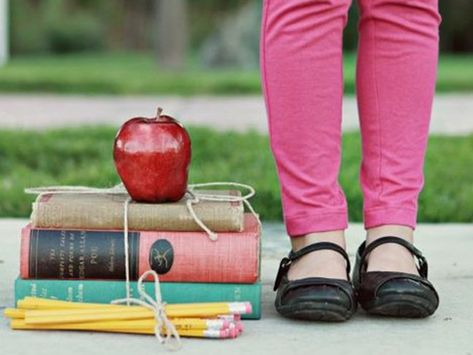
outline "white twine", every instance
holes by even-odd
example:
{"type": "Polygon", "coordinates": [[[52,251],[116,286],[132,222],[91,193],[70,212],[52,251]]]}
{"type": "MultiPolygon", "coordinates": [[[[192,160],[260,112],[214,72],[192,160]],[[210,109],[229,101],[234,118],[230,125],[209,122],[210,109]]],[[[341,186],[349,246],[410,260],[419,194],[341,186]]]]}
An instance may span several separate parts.
{"type": "MultiPolygon", "coordinates": [[[[124,227],[124,241],[125,263],[125,268],[126,290],[126,299],[131,299],[130,283],[130,279],[129,256],[129,239],[128,216],[128,209],[129,203],[131,199],[129,196],[124,203],[124,219],[123,223],[124,227]]],[[[159,289],[160,293],[159,284],[155,285],[155,289],[159,289]]],[[[131,305],[128,301],[126,305],[131,305]]],[[[139,288],[137,292],[140,292],[139,288]]],[[[157,292],[159,291],[154,291],[157,292]]]]}
{"type": "Polygon", "coordinates": [[[252,186],[240,183],[232,182],[210,182],[208,183],[188,184],[187,194],[191,197],[186,199],[186,205],[189,212],[195,221],[207,234],[212,241],[216,241],[218,238],[217,234],[209,229],[196,214],[193,205],[198,203],[202,200],[209,201],[232,202],[243,202],[244,204],[256,219],[259,225],[261,226],[261,222],[258,215],[253,208],[249,200],[249,199],[255,195],[255,191],[252,186]],[[249,191],[246,195],[238,196],[203,193],[195,190],[196,188],[209,187],[221,187],[224,186],[230,186],[247,189],[249,191]]]}
{"type": "Polygon", "coordinates": [[[179,334],[174,325],[167,316],[165,310],[165,302],[162,301],[159,278],[158,274],[153,270],[148,270],[141,275],[137,283],[137,289],[138,293],[144,300],[136,298],[132,298],[128,295],[123,299],[119,299],[112,301],[112,304],[120,304],[125,303],[128,305],[132,304],[144,307],[150,309],[154,313],[156,322],[154,330],[154,333],[159,342],[165,346],[169,350],[178,350],[183,346],[179,334]],[[154,279],[155,299],[148,295],[144,289],[143,282],[150,274],[154,279]]]}
{"type": "MultiPolygon", "coordinates": [[[[165,303],[162,300],[158,273],[153,270],[149,270],[143,273],[138,280],[137,285],[138,294],[146,301],[131,297],[130,275],[129,264],[129,227],[128,218],[129,204],[132,200],[129,195],[124,202],[124,218],[123,222],[125,265],[125,278],[126,298],[112,301],[113,304],[122,303],[126,303],[129,307],[132,303],[138,305],[148,308],[154,312],[156,321],[155,334],[160,343],[170,350],[178,350],[182,345],[179,335],[171,321],[167,318],[164,307],[165,303]],[[143,286],[143,282],[150,275],[154,277],[155,300],[147,294],[143,286]],[[162,336],[163,326],[165,330],[165,337],[162,336]]],[[[251,205],[248,199],[255,195],[255,191],[252,186],[244,184],[232,182],[208,182],[210,183],[189,184],[186,193],[187,197],[186,204],[188,210],[194,220],[207,234],[212,241],[216,241],[218,238],[217,234],[209,229],[196,214],[193,205],[199,203],[200,201],[243,202],[255,217],[259,225],[262,225],[259,216],[251,205]],[[247,194],[242,196],[222,195],[203,193],[195,190],[196,188],[207,187],[215,187],[230,186],[249,189],[247,194]]],[[[37,187],[25,189],[25,192],[31,194],[38,194],[37,201],[45,194],[58,193],[88,193],[111,194],[128,194],[122,183],[109,188],[98,188],[83,186],[59,186],[37,187]]]]}

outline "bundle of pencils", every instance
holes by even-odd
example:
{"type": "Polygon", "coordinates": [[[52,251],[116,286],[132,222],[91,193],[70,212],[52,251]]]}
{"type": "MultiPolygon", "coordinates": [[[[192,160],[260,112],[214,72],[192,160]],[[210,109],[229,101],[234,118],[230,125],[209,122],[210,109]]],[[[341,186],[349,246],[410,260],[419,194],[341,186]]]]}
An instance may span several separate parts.
{"type": "MultiPolygon", "coordinates": [[[[27,297],[17,302],[17,308],[7,308],[4,315],[11,319],[10,325],[12,329],[27,330],[75,330],[143,334],[155,334],[156,321],[154,312],[145,307],[107,304],[82,303],[61,301],[31,297],[27,297]]],[[[251,313],[251,304],[247,302],[213,303],[165,304],[165,311],[180,336],[187,337],[218,338],[236,338],[243,330],[241,315],[251,313]]],[[[160,331],[165,332],[164,328],[160,331]]]]}

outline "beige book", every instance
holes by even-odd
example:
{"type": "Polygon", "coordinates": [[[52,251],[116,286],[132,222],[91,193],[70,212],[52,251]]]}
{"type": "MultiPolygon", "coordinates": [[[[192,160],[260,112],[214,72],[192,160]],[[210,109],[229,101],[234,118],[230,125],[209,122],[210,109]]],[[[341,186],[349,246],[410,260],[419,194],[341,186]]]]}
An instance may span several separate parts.
{"type": "MultiPolygon", "coordinates": [[[[102,229],[122,229],[124,220],[124,203],[128,195],[124,194],[70,193],[44,194],[33,205],[31,221],[33,227],[42,228],[102,229]]],[[[186,197],[177,202],[153,204],[130,202],[128,213],[129,229],[134,230],[201,231],[200,226],[196,223],[186,207],[186,197]]],[[[238,232],[243,230],[244,220],[244,207],[241,201],[226,202],[218,201],[207,201],[203,200],[193,205],[195,212],[205,225],[215,232],[238,232]]],[[[239,190],[198,190],[202,193],[223,194],[237,196],[242,196],[239,190]]]]}

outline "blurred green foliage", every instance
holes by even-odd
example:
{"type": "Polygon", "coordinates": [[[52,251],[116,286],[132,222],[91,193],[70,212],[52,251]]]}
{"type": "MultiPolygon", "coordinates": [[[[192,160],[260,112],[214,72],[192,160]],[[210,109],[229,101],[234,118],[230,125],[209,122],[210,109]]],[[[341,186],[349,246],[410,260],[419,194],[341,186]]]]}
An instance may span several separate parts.
{"type": "MultiPolygon", "coordinates": [[[[10,26],[11,38],[11,49],[14,54],[26,54],[57,53],[112,49],[130,50],[143,49],[148,50],[154,47],[155,37],[153,33],[155,29],[153,9],[156,1],[150,0],[116,0],[112,1],[70,0],[10,0],[11,16],[10,26]]],[[[220,19],[233,10],[248,0],[217,1],[213,0],[188,1],[188,18],[190,25],[190,44],[192,49],[196,49],[205,38],[218,26],[220,19]]]]}
{"type": "Polygon", "coordinates": [[[472,16],[473,12],[473,1],[469,0],[450,0],[446,1],[439,1],[439,6],[442,17],[442,21],[440,35],[440,46],[443,51],[456,52],[472,52],[473,50],[473,24],[472,16]]]}
{"type": "Polygon", "coordinates": [[[103,31],[102,25],[92,17],[86,14],[81,14],[73,17],[52,23],[48,29],[49,48],[55,53],[66,53],[90,50],[102,49],[104,45],[103,37],[101,35],[103,31]]]}
{"type": "Polygon", "coordinates": [[[11,48],[13,53],[29,54],[34,53],[62,53],[98,50],[105,48],[105,25],[101,20],[99,16],[107,10],[104,6],[98,6],[89,1],[72,1],[52,0],[34,1],[21,0],[17,1],[10,1],[11,6],[11,48]]]}
{"type": "MultiPolygon", "coordinates": [[[[11,22],[12,50],[14,54],[48,53],[59,53],[75,51],[109,49],[129,50],[153,48],[155,40],[154,31],[154,9],[156,0],[116,0],[112,1],[72,0],[11,0],[11,22]]],[[[443,19],[441,30],[441,47],[443,51],[456,52],[473,52],[473,22],[470,17],[473,12],[473,0],[449,0],[438,2],[443,19]]],[[[247,2],[261,2],[261,0],[234,0],[230,1],[210,0],[189,1],[188,6],[189,32],[191,49],[197,49],[206,38],[221,25],[222,20],[247,2]]],[[[355,2],[350,10],[349,19],[345,32],[345,47],[352,50],[356,49],[357,33],[357,17],[358,9],[355,2]]]]}
{"type": "MultiPolygon", "coordinates": [[[[96,54],[79,54],[56,56],[30,57],[13,58],[6,67],[0,68],[0,91],[15,92],[27,91],[69,93],[142,94],[154,93],[187,95],[196,94],[260,94],[260,75],[258,70],[240,70],[236,69],[206,70],[200,68],[190,57],[187,70],[174,73],[158,69],[151,55],[143,53],[107,53],[96,54]]],[[[443,55],[440,59],[437,87],[438,92],[463,91],[473,91],[473,56],[453,56],[443,55]]],[[[353,93],[355,89],[355,67],[356,55],[348,52],[345,56],[345,93],[353,93]]]]}
{"type": "MultiPolygon", "coordinates": [[[[33,197],[22,193],[25,187],[44,185],[83,185],[109,187],[119,182],[112,161],[112,144],[116,129],[111,127],[85,127],[77,129],[63,129],[44,131],[22,131],[0,130],[0,217],[29,217],[33,197]]],[[[256,188],[257,194],[252,203],[265,220],[281,220],[280,191],[267,136],[251,131],[245,133],[219,132],[206,128],[189,127],[193,145],[193,152],[189,183],[216,181],[236,181],[251,184],[256,188]]],[[[473,164],[473,135],[465,136],[433,136],[430,140],[425,169],[425,187],[420,197],[419,220],[423,222],[473,222],[473,186],[469,169],[473,164]]],[[[362,221],[362,197],[358,181],[358,172],[360,160],[360,136],[356,133],[344,134],[342,167],[340,179],[348,199],[351,221],[362,221]]]]}

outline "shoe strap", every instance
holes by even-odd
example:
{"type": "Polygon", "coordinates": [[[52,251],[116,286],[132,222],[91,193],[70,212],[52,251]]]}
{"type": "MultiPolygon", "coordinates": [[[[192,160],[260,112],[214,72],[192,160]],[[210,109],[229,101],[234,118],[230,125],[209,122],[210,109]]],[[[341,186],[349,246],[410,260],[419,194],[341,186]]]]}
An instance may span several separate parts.
{"type": "Polygon", "coordinates": [[[276,278],[273,289],[274,291],[278,288],[282,278],[288,271],[291,264],[296,260],[300,258],[305,255],[315,251],[324,250],[331,250],[337,252],[343,256],[346,262],[346,269],[348,278],[349,280],[349,276],[351,267],[350,262],[348,255],[344,249],[338,245],[334,243],[328,242],[316,242],[318,243],[311,244],[295,252],[291,250],[288,256],[281,260],[276,278]]]}
{"type": "Polygon", "coordinates": [[[423,277],[427,278],[428,270],[428,266],[426,258],[423,256],[422,252],[411,243],[399,237],[391,236],[386,236],[375,240],[366,246],[366,241],[359,247],[362,251],[360,257],[361,261],[360,264],[360,268],[365,264],[365,260],[366,256],[376,248],[381,245],[389,243],[394,243],[402,246],[409,250],[418,260],[418,268],[419,274],[423,277]]]}

